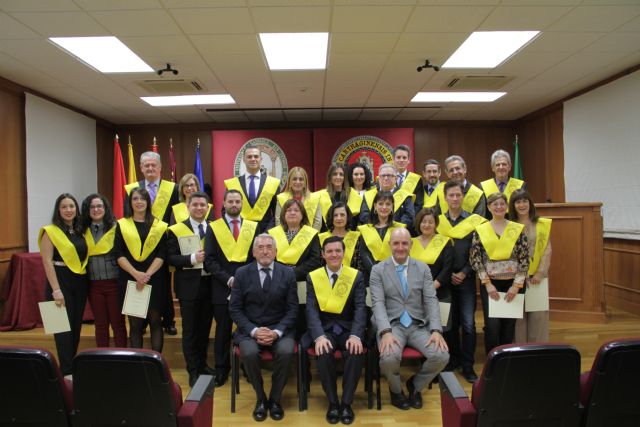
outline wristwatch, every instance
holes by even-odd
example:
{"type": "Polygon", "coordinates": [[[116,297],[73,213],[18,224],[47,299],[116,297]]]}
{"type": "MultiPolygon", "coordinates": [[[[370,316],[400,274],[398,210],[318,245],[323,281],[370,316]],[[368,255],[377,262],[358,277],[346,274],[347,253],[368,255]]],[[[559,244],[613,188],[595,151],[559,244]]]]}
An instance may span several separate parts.
{"type": "Polygon", "coordinates": [[[431,329],[430,332],[432,335],[434,332],[438,332],[441,336],[443,333],[441,330],[435,329],[431,329]]]}

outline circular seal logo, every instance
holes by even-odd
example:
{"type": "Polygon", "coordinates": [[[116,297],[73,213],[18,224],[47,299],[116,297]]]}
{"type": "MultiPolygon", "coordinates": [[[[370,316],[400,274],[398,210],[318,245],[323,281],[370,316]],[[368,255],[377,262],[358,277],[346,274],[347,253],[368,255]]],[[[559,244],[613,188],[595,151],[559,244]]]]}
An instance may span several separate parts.
{"type": "Polygon", "coordinates": [[[283,189],[288,173],[288,165],[286,157],[282,149],[273,141],[267,138],[260,137],[251,139],[244,143],[236,156],[234,164],[234,175],[237,176],[244,174],[246,169],[243,159],[247,145],[251,144],[259,149],[261,154],[261,171],[269,176],[275,177],[281,181],[280,189],[283,189]]]}
{"type": "Polygon", "coordinates": [[[369,135],[360,135],[352,138],[343,143],[333,155],[332,162],[344,163],[348,165],[357,162],[365,164],[375,179],[377,171],[380,165],[393,161],[392,147],[385,141],[377,137],[369,135]]]}

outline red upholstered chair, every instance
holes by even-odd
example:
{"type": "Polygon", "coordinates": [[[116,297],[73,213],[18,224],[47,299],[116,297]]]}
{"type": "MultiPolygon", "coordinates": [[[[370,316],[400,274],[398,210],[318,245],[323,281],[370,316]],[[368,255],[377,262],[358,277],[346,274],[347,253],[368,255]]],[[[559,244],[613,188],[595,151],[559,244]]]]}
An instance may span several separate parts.
{"type": "Polygon", "coordinates": [[[442,422],[443,427],[500,426],[559,426],[568,427],[580,425],[581,409],[579,399],[580,355],[573,346],[561,344],[521,344],[501,346],[491,350],[478,381],[473,385],[472,400],[469,399],[452,372],[444,372],[440,374],[442,422]]]}
{"type": "Polygon", "coordinates": [[[623,427],[640,425],[640,400],[638,396],[638,386],[640,382],[640,338],[633,338],[610,341],[602,345],[595,358],[591,370],[581,375],[581,402],[585,408],[584,427],[609,426],[623,427]]]}
{"type": "Polygon", "coordinates": [[[124,425],[170,427],[208,427],[212,426],[213,406],[213,377],[205,375],[200,376],[187,398],[183,402],[181,387],[173,381],[169,367],[160,353],[150,350],[132,349],[95,348],[80,352],[73,360],[74,409],[72,415],[73,427],[124,425]]]}
{"type": "Polygon", "coordinates": [[[0,382],[2,389],[0,397],[0,425],[64,427],[70,426],[70,415],[72,404],[71,382],[63,378],[55,357],[46,349],[31,347],[22,347],[0,346],[0,382]]]}

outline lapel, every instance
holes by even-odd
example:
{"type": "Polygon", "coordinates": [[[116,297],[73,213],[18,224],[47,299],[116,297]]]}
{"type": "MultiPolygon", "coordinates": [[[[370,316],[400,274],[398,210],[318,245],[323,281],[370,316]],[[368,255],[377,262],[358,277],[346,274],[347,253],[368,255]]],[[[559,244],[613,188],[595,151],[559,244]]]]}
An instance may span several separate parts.
{"type": "Polygon", "coordinates": [[[260,177],[260,183],[259,188],[257,192],[256,197],[257,197],[260,195],[265,184],[266,183],[267,175],[266,170],[264,174],[263,172],[260,177]]]}
{"type": "Polygon", "coordinates": [[[244,174],[240,176],[239,175],[238,179],[243,192],[247,200],[248,200],[248,194],[246,186],[246,174],[244,174]]]}
{"type": "Polygon", "coordinates": [[[189,218],[188,218],[182,223],[185,224],[195,235],[195,230],[193,230],[191,223],[189,218]]]}
{"type": "Polygon", "coordinates": [[[411,292],[412,284],[417,283],[418,283],[418,266],[416,262],[410,256],[408,259],[408,273],[407,278],[409,293],[411,292]]]}
{"type": "Polygon", "coordinates": [[[383,261],[386,263],[385,267],[385,271],[389,272],[390,279],[397,291],[400,296],[403,300],[405,299],[401,284],[394,264],[392,256],[383,261]]]}
{"type": "Polygon", "coordinates": [[[466,182],[466,186],[465,184],[463,191],[463,196],[467,196],[466,195],[470,188],[472,184],[471,183],[467,178],[466,182]]]}
{"type": "Polygon", "coordinates": [[[254,261],[251,265],[252,267],[250,272],[251,278],[250,283],[252,283],[252,287],[254,287],[256,292],[258,292],[263,293],[260,280],[259,270],[260,266],[257,262],[258,261],[254,261]]]}

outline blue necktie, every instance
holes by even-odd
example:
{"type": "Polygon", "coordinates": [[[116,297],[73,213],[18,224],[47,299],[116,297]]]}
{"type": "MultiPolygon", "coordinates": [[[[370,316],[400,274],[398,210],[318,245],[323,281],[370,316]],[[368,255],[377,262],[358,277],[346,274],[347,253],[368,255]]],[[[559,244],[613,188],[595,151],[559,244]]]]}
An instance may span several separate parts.
{"type": "MultiPolygon", "coordinates": [[[[335,335],[338,336],[342,334],[342,328],[337,322],[332,326],[332,330],[335,335]]],[[[334,272],[331,276],[331,282],[332,288],[334,287],[336,282],[338,278],[338,275],[334,272]]]]}
{"type": "MultiPolygon", "coordinates": [[[[400,282],[402,287],[404,297],[406,298],[408,294],[408,284],[404,273],[406,266],[404,265],[397,265],[396,270],[400,282]]],[[[407,310],[405,309],[402,314],[400,318],[400,323],[405,327],[410,327],[412,320],[407,310]]]]}
{"type": "Polygon", "coordinates": [[[252,207],[253,207],[256,201],[256,193],[254,185],[254,181],[256,177],[255,175],[250,175],[249,193],[249,202],[252,207]]]}
{"type": "Polygon", "coordinates": [[[205,231],[202,223],[198,225],[198,230],[199,236],[201,240],[204,239],[205,235],[205,231]]]}

